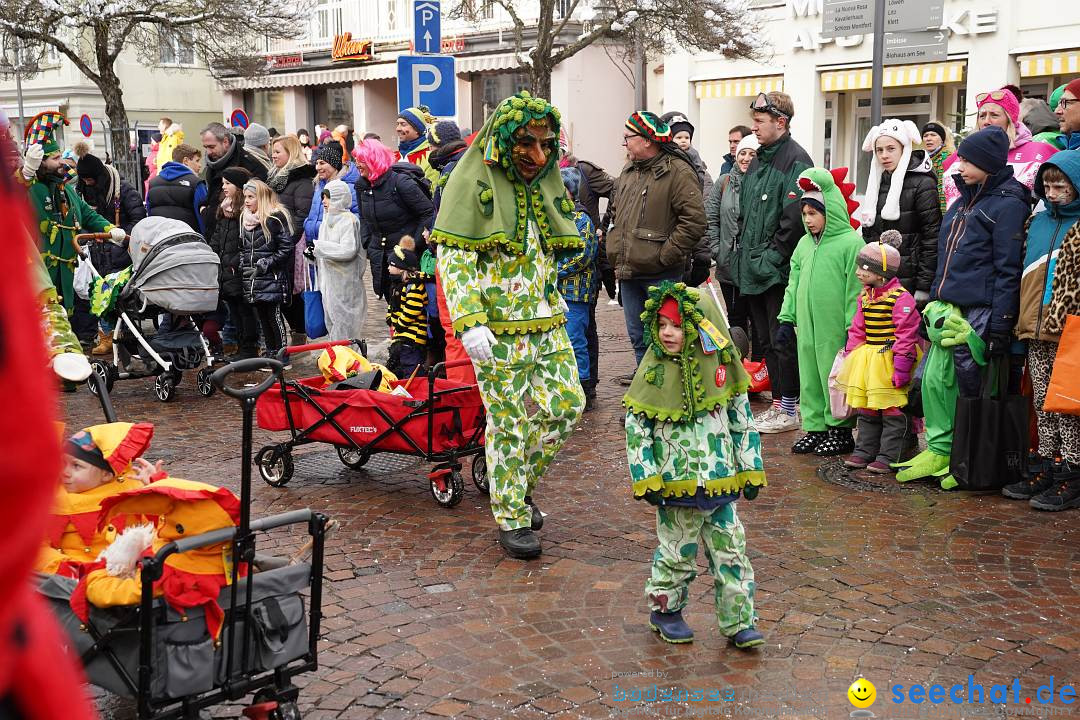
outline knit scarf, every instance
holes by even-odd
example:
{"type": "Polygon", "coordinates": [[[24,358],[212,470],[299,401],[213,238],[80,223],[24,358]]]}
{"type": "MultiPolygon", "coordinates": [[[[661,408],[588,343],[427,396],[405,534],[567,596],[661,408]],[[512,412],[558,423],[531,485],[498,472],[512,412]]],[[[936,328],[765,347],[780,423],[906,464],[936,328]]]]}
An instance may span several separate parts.
{"type": "Polygon", "coordinates": [[[260,224],[258,216],[251,212],[245,208],[242,213],[241,217],[243,226],[246,230],[251,231],[260,224]]]}
{"type": "Polygon", "coordinates": [[[420,135],[412,140],[399,140],[398,149],[400,156],[404,159],[425,141],[425,135],[420,135]]]}
{"type": "Polygon", "coordinates": [[[642,316],[646,353],[623,400],[623,405],[631,412],[662,422],[684,422],[691,421],[729,403],[732,397],[746,391],[749,385],[749,378],[731,341],[727,325],[716,303],[711,298],[702,300],[701,293],[682,284],[664,280],[658,286],[650,287],[642,316]],[[682,350],[676,354],[668,352],[659,340],[658,312],[665,298],[670,296],[678,302],[685,337],[682,350]]]}
{"type": "Polygon", "coordinates": [[[216,172],[224,169],[232,164],[232,159],[235,155],[239,144],[236,137],[234,135],[231,140],[228,148],[220,158],[214,159],[207,158],[207,167],[211,170],[216,172]]]}
{"type": "Polygon", "coordinates": [[[440,209],[431,238],[434,242],[467,250],[484,251],[500,246],[507,251],[519,255],[524,253],[528,223],[534,223],[542,249],[546,252],[559,249],[579,249],[585,247],[574,221],[574,204],[567,195],[557,168],[558,153],[553,151],[547,163],[533,180],[527,184],[518,174],[511,157],[515,131],[531,122],[549,118],[553,132],[558,136],[560,125],[560,112],[545,100],[533,97],[525,90],[501,102],[460,159],[444,189],[440,209]]]}
{"type": "Polygon", "coordinates": [[[283,167],[274,166],[269,173],[266,182],[276,193],[281,193],[285,188],[288,183],[290,172],[295,168],[305,164],[301,161],[296,161],[288,164],[283,167]]]}
{"type": "Polygon", "coordinates": [[[943,182],[944,164],[947,154],[944,150],[943,146],[929,156],[930,157],[936,178],[939,203],[941,213],[944,215],[947,207],[946,199],[943,182]]]}

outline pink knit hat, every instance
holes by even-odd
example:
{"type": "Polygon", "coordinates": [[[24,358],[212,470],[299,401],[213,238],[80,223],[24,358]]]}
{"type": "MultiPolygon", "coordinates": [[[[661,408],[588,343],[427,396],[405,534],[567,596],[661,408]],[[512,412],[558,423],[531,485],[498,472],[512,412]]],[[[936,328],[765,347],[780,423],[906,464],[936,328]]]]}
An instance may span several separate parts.
{"type": "Polygon", "coordinates": [[[1014,94],[1006,88],[1002,88],[991,92],[980,94],[976,96],[977,108],[981,109],[984,104],[995,104],[1001,107],[1009,117],[1013,127],[1017,128],[1019,124],[1020,105],[1014,94]]]}

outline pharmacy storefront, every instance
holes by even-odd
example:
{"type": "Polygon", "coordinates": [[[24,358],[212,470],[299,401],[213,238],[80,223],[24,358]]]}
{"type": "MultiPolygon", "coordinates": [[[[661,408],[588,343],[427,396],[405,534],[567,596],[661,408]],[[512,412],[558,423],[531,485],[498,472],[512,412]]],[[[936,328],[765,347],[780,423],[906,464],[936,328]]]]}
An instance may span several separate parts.
{"type": "MultiPolygon", "coordinates": [[[[870,126],[872,35],[822,38],[821,0],[793,0],[761,7],[764,28],[772,43],[772,57],[763,63],[683,54],[663,58],[662,107],[686,111],[699,129],[695,140],[710,167],[718,169],[727,150],[728,129],[749,122],[749,103],[760,91],[781,90],[792,96],[796,110],[791,132],[817,163],[832,167],[849,166],[862,191],[869,168],[869,157],[859,148],[870,126]]],[[[1022,11],[1020,0],[1002,0],[998,4],[961,0],[946,0],[941,32],[948,35],[948,58],[938,62],[885,66],[882,110],[886,117],[900,117],[920,125],[933,118],[954,129],[969,127],[974,123],[975,95],[1010,82],[1021,86],[1029,96],[1045,98],[1064,79],[1079,76],[1080,3],[1062,3],[1056,13],[1022,11]]]]}

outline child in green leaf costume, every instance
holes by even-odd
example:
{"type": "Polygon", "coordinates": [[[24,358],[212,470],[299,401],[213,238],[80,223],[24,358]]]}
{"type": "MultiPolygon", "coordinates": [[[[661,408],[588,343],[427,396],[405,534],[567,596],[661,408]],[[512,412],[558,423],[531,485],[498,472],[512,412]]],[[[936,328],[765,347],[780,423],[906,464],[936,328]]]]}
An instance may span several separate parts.
{"type": "Polygon", "coordinates": [[[532,498],[536,485],[578,420],[585,404],[572,347],[565,329],[566,304],[557,291],[556,251],[582,248],[584,243],[574,222],[574,203],[568,198],[557,167],[560,112],[546,101],[523,91],[501,102],[463,155],[445,187],[430,239],[439,245],[437,265],[453,327],[472,360],[487,412],[485,446],[492,510],[500,529],[499,542],[510,557],[531,558],[541,554],[540,542],[534,533],[544,521],[532,498]],[[529,417],[525,397],[530,395],[540,410],[529,417]]]}
{"type": "Polygon", "coordinates": [[[647,350],[624,399],[627,454],[634,496],[657,506],[657,545],[646,593],[651,612],[650,625],[668,643],[690,642],[694,635],[680,614],[688,599],[689,585],[696,575],[697,546],[703,543],[714,580],[716,613],[720,631],[738,647],[747,648],[764,643],[763,635],[754,628],[754,573],[745,551],[745,533],[736,513],[735,501],[741,492],[749,501],[766,483],[759,440],[746,391],[750,381],[731,342],[726,323],[716,303],[683,284],[666,281],[650,289],[642,317],[647,350]]]}

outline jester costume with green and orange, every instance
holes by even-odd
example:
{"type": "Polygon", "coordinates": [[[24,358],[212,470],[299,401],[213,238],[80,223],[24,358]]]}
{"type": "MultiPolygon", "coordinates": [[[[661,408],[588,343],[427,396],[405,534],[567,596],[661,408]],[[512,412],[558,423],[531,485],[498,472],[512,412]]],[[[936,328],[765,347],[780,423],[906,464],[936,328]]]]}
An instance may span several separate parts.
{"type": "Polygon", "coordinates": [[[716,302],[681,283],[666,281],[650,289],[642,316],[646,351],[624,400],[627,455],[634,496],[657,506],[656,528],[658,541],[646,590],[653,626],[668,642],[688,642],[687,632],[671,634],[669,625],[687,603],[690,583],[696,575],[698,547],[703,545],[714,581],[716,617],[721,633],[745,648],[760,642],[735,636],[754,628],[754,572],[745,550],[745,534],[734,505],[741,492],[749,501],[767,484],[761,456],[761,446],[746,392],[750,380],[731,341],[725,320],[716,302]],[[660,339],[660,316],[683,328],[683,345],[677,354],[666,349],[660,339]]]}
{"type": "MultiPolygon", "coordinates": [[[[100,215],[81,198],[72,183],[66,183],[61,175],[39,172],[33,180],[26,181],[18,172],[16,176],[29,185],[27,189],[36,216],[40,250],[51,280],[65,309],[70,313],[74,307],[75,295],[73,288],[74,271],[77,261],[74,236],[82,232],[108,232],[115,226],[100,215]]],[[[60,149],[53,135],[58,124],[69,124],[60,112],[49,111],[38,115],[28,124],[25,137],[26,145],[41,144],[45,158],[59,156],[60,149]]]]}
{"type": "Polygon", "coordinates": [[[557,289],[556,251],[581,249],[584,245],[574,221],[574,204],[567,195],[557,167],[560,114],[551,104],[524,91],[501,102],[463,155],[446,185],[430,239],[438,244],[438,269],[454,330],[460,336],[474,328],[491,330],[490,360],[473,358],[479,388],[487,409],[486,455],[493,515],[502,531],[537,529],[543,521],[530,500],[537,483],[580,417],[584,402],[572,347],[564,327],[566,306],[557,289]],[[545,160],[528,166],[539,171],[528,181],[519,166],[528,163],[518,144],[532,141],[545,160]],[[530,395],[539,409],[529,417],[525,398],[530,395]]]}

